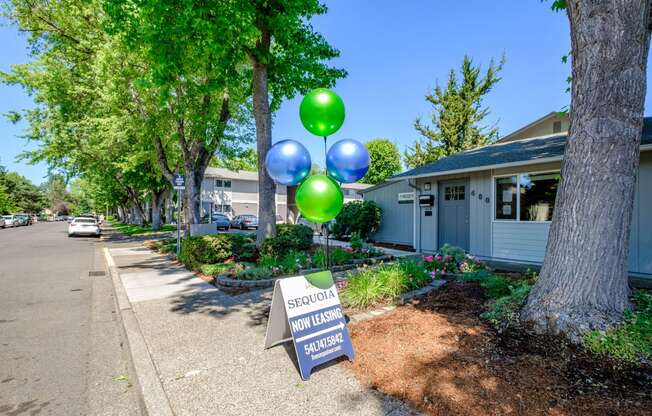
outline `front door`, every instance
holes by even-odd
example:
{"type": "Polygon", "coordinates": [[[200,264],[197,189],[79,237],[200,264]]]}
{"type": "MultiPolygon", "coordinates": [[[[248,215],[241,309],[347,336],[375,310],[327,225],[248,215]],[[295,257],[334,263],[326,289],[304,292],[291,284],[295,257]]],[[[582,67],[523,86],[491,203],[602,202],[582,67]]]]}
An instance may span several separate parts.
{"type": "Polygon", "coordinates": [[[469,182],[466,178],[461,180],[455,180],[439,182],[438,215],[438,245],[440,247],[447,243],[462,248],[467,252],[469,249],[469,216],[470,212],[469,195],[469,182]]]}

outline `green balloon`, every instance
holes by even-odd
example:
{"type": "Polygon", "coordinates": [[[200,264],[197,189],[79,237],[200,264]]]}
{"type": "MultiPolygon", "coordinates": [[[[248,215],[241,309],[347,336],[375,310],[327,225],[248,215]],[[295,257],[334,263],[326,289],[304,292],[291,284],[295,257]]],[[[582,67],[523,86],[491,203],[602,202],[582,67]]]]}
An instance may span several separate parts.
{"type": "Polygon", "coordinates": [[[322,137],[331,135],[337,131],[342,126],[345,116],[345,111],[344,104],[341,98],[331,90],[324,88],[318,88],[309,92],[303,99],[300,106],[300,118],[302,123],[307,130],[313,134],[322,137]]]}
{"type": "Polygon", "coordinates": [[[295,201],[297,206],[303,217],[314,223],[323,223],[331,220],[336,217],[341,210],[343,205],[343,194],[339,185],[332,179],[324,175],[312,175],[305,180],[298,188],[295,195],[295,201]]]}

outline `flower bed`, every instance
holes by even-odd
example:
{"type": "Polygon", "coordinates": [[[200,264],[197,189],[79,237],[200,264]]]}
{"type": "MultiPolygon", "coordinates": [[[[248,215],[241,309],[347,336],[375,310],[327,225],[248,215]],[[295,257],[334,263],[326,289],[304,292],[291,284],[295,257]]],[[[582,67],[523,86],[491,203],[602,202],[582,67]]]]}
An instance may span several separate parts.
{"type": "Polygon", "coordinates": [[[374,270],[364,270],[359,273],[350,275],[347,283],[340,288],[341,292],[340,296],[344,305],[356,309],[364,309],[381,304],[394,303],[398,302],[403,294],[425,287],[435,281],[449,277],[460,276],[487,270],[486,264],[474,257],[465,253],[462,249],[445,244],[438,253],[415,259],[401,259],[398,263],[384,265],[374,270]]]}

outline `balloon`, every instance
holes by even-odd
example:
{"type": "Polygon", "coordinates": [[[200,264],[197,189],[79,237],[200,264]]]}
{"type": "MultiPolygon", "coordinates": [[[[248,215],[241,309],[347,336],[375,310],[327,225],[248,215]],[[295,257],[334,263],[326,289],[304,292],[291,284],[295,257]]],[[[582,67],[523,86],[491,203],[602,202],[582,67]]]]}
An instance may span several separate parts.
{"type": "Polygon", "coordinates": [[[345,111],[344,104],[341,98],[331,90],[324,88],[319,88],[311,91],[304,97],[300,105],[300,119],[305,128],[314,135],[325,137],[334,133],[342,126],[345,116],[345,111]]]}
{"type": "Polygon", "coordinates": [[[270,176],[276,183],[284,185],[296,185],[309,175],[311,168],[311,158],[307,149],[299,142],[292,140],[284,140],[273,145],[266,155],[265,164],[267,171],[270,176]]]}
{"type": "Polygon", "coordinates": [[[295,199],[296,204],[303,217],[312,222],[319,223],[323,223],[335,218],[342,208],[343,204],[343,193],[338,184],[332,179],[324,175],[312,175],[305,180],[296,190],[295,199]]]}
{"type": "Polygon", "coordinates": [[[368,152],[364,145],[357,141],[350,139],[345,139],[339,141],[332,145],[327,154],[326,159],[326,165],[328,174],[336,180],[340,182],[349,183],[355,182],[364,177],[369,167],[370,161],[370,157],[368,152]]]}

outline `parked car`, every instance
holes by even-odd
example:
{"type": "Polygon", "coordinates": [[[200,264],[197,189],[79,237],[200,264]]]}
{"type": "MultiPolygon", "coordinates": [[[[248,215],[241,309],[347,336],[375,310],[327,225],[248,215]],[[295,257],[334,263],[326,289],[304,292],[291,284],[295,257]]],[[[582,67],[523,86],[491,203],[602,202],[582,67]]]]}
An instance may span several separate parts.
{"type": "Polygon", "coordinates": [[[4,221],[4,227],[15,227],[19,225],[14,215],[3,215],[2,217],[4,221]]]}
{"type": "Polygon", "coordinates": [[[231,222],[227,216],[222,214],[213,214],[212,217],[212,221],[216,226],[218,230],[221,229],[227,230],[231,227],[231,222]]]}
{"type": "Polygon", "coordinates": [[[243,230],[251,228],[258,229],[258,217],[251,214],[245,215],[239,215],[231,220],[231,227],[238,228],[243,230]]]}
{"type": "Polygon", "coordinates": [[[19,220],[22,226],[23,225],[32,225],[32,219],[30,215],[28,214],[23,213],[19,214],[16,214],[16,216],[19,220]]]}
{"type": "Polygon", "coordinates": [[[75,235],[87,235],[100,237],[101,233],[101,229],[99,225],[95,219],[90,217],[77,217],[69,224],[68,231],[68,236],[71,237],[75,235]]]}
{"type": "Polygon", "coordinates": [[[6,226],[6,224],[3,216],[0,216],[0,228],[4,229],[6,226]]]}

